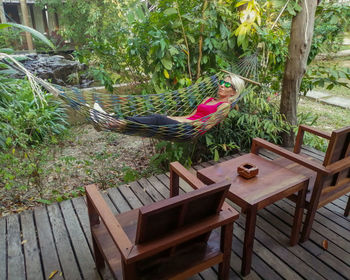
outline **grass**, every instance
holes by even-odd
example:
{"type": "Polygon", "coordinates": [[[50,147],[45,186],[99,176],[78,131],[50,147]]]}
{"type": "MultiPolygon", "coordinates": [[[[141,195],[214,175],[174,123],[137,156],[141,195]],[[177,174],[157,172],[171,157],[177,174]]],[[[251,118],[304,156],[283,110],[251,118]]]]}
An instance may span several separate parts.
{"type": "Polygon", "coordinates": [[[313,126],[325,131],[330,132],[334,130],[345,126],[350,124],[350,109],[346,109],[334,106],[321,103],[310,99],[305,97],[301,97],[298,106],[298,113],[302,113],[305,115],[311,112],[313,116],[317,117],[317,119],[313,126]]]}

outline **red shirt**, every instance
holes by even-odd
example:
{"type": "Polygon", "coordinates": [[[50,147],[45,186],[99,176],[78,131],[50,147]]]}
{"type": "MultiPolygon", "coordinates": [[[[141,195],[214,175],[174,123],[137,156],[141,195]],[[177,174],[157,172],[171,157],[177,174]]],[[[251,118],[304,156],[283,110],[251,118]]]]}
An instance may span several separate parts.
{"type": "Polygon", "coordinates": [[[187,119],[192,120],[197,120],[204,117],[217,111],[217,107],[225,102],[219,102],[216,104],[210,105],[206,104],[213,100],[215,99],[213,98],[209,98],[208,100],[201,104],[197,106],[197,110],[195,114],[192,116],[187,118],[187,119]]]}

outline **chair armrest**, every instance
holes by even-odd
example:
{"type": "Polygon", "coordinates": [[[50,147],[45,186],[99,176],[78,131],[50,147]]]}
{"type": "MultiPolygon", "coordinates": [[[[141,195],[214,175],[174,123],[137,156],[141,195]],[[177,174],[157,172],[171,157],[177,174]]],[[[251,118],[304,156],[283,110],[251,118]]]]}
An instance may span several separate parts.
{"type": "Polygon", "coordinates": [[[238,218],[239,214],[237,211],[230,207],[231,210],[226,209],[220,212],[216,215],[211,216],[193,224],[188,225],[176,230],[169,234],[163,237],[156,240],[134,246],[127,258],[126,262],[130,263],[156,254],[164,250],[175,246],[193,238],[209,232],[217,228],[234,222],[238,218]]]}
{"type": "Polygon", "coordinates": [[[322,165],[313,161],[310,160],[298,154],[289,151],[276,145],[265,140],[260,138],[254,138],[252,143],[251,152],[257,155],[260,148],[264,148],[273,152],[277,154],[295,162],[310,169],[323,174],[326,175],[330,174],[330,170],[329,170],[322,165]]]}
{"type": "Polygon", "coordinates": [[[331,175],[339,172],[347,168],[350,168],[350,157],[347,157],[343,159],[335,162],[329,165],[328,164],[326,168],[330,173],[331,175]]]}
{"type": "Polygon", "coordinates": [[[170,198],[179,194],[179,177],[180,177],[194,189],[198,189],[204,186],[205,186],[205,184],[197,178],[194,174],[190,173],[187,169],[178,162],[174,162],[170,163],[170,198]]]}
{"type": "Polygon", "coordinates": [[[86,193],[90,224],[91,227],[99,223],[98,216],[96,220],[96,215],[98,215],[102,220],[116,246],[117,246],[122,255],[127,256],[131,250],[133,245],[112,212],[100,193],[97,186],[93,184],[91,185],[85,186],[86,193]],[[92,222],[93,219],[96,222],[92,222]]]}
{"type": "Polygon", "coordinates": [[[298,131],[294,148],[294,153],[300,153],[302,142],[303,144],[303,139],[304,133],[305,131],[313,134],[326,139],[329,140],[330,140],[331,136],[331,134],[306,125],[300,125],[298,131]]]}

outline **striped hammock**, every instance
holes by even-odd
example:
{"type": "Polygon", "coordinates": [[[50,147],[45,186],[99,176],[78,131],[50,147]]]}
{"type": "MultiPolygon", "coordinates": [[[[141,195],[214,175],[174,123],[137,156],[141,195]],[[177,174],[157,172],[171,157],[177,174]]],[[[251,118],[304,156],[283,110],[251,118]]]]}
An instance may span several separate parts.
{"type": "Polygon", "coordinates": [[[51,84],[33,75],[16,61],[11,64],[7,64],[19,71],[24,72],[28,77],[31,83],[38,83],[50,92],[59,97],[78,113],[81,114],[99,130],[115,131],[124,134],[155,138],[163,140],[175,141],[179,142],[192,140],[205,133],[211,128],[222,121],[226,116],[228,112],[248,91],[246,90],[236,99],[232,102],[230,107],[226,110],[219,110],[200,119],[191,122],[163,125],[147,125],[125,119],[125,117],[132,116],[144,116],[152,114],[163,114],[169,116],[182,116],[190,114],[206,97],[215,97],[218,90],[218,81],[226,75],[222,72],[212,76],[201,79],[191,86],[177,90],[158,94],[136,95],[116,95],[108,93],[104,93],[88,90],[81,90],[77,88],[69,88],[51,84]]]}

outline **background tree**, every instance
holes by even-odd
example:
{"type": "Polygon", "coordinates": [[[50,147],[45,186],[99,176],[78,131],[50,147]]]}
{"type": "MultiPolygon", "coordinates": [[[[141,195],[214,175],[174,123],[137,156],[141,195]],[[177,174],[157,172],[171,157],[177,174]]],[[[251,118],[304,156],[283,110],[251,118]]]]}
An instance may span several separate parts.
{"type": "MultiPolygon", "coordinates": [[[[297,125],[297,96],[299,92],[302,79],[306,71],[306,67],[311,45],[314,27],[316,7],[318,3],[317,0],[305,1],[300,2],[301,9],[294,18],[293,16],[288,51],[288,56],[285,68],[282,85],[282,92],[280,106],[280,112],[285,115],[287,121],[292,125],[297,125]]],[[[283,144],[286,146],[293,146],[294,142],[294,133],[292,127],[289,132],[283,133],[283,144]]]]}

